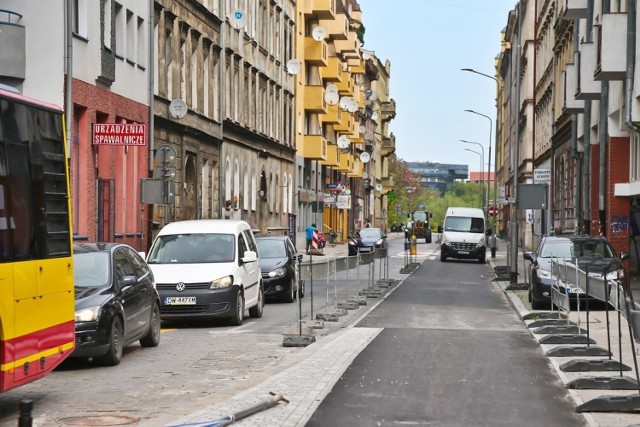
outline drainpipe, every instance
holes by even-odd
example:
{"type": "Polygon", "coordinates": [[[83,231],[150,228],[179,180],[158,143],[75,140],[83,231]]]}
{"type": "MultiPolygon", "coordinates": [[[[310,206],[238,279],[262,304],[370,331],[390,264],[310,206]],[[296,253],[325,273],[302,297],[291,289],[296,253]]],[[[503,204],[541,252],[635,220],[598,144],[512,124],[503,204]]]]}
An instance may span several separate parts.
{"type": "Polygon", "coordinates": [[[220,65],[219,74],[219,94],[218,92],[220,118],[219,139],[218,147],[219,149],[219,182],[218,186],[219,208],[219,219],[224,218],[224,199],[225,173],[225,164],[223,152],[224,138],[224,122],[226,113],[225,109],[224,84],[226,61],[226,51],[225,40],[226,26],[225,5],[226,1],[221,1],[220,4],[220,56],[219,61],[220,65]]]}
{"type": "MultiPolygon", "coordinates": [[[[637,4],[636,0],[627,0],[627,40],[626,45],[627,49],[626,56],[625,102],[626,107],[626,113],[625,124],[631,132],[635,133],[640,132],[640,127],[632,121],[633,89],[634,81],[636,46],[636,24],[637,4]]],[[[634,137],[631,134],[631,139],[634,137]]]]}
{"type": "MultiPolygon", "coordinates": [[[[149,101],[148,124],[148,138],[149,144],[148,157],[148,176],[152,179],[154,171],[155,146],[154,131],[154,116],[155,112],[154,105],[154,76],[155,72],[154,43],[154,29],[155,15],[154,4],[155,0],[149,0],[149,17],[148,46],[148,65],[147,69],[148,77],[148,97],[149,101]]],[[[153,219],[154,210],[152,205],[147,206],[148,214],[147,240],[146,243],[148,249],[151,245],[152,241],[153,219]]],[[[142,241],[145,242],[144,230],[143,232],[142,241]]],[[[143,206],[143,212],[146,210],[143,206]]]]}
{"type": "Polygon", "coordinates": [[[66,7],[66,75],[65,80],[66,88],[65,101],[66,133],[67,155],[70,161],[71,155],[73,104],[73,50],[72,46],[73,36],[73,0],[66,0],[66,7]]]}
{"type": "MultiPolygon", "coordinates": [[[[579,235],[579,219],[581,215],[581,203],[582,185],[580,165],[580,154],[578,150],[577,132],[578,128],[578,113],[573,113],[571,120],[571,150],[574,161],[574,185],[575,189],[574,196],[574,208],[575,212],[574,216],[575,222],[575,233],[579,235]]],[[[575,19],[573,22],[573,44],[574,58],[576,53],[579,52],[579,20],[575,19]]]]}
{"type": "MultiPolygon", "coordinates": [[[[606,236],[606,225],[605,198],[606,172],[607,162],[606,155],[607,151],[608,123],[608,118],[607,116],[609,104],[609,82],[604,79],[601,83],[600,111],[599,124],[599,197],[598,201],[599,229],[600,234],[606,236]]],[[[610,13],[610,0],[603,0],[602,7],[604,13],[610,13]]]]}
{"type": "MultiPolygon", "coordinates": [[[[591,146],[590,138],[591,134],[591,117],[592,105],[591,100],[585,100],[585,106],[583,128],[584,156],[583,158],[584,186],[584,196],[583,200],[584,210],[584,221],[583,226],[585,234],[591,235],[591,158],[590,154],[591,146]]],[[[593,0],[588,0],[587,5],[587,16],[586,23],[587,25],[585,37],[587,43],[593,42],[593,0]]]]}

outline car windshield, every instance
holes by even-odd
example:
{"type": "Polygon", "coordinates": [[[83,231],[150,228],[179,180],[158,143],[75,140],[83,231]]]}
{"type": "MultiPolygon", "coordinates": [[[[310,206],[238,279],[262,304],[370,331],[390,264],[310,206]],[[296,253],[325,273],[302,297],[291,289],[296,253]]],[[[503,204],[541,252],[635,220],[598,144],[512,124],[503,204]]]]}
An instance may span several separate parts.
{"type": "Polygon", "coordinates": [[[73,255],[74,263],[74,285],[77,287],[101,287],[108,283],[109,279],[110,265],[109,253],[105,252],[90,252],[86,253],[77,253],[73,255]]]}
{"type": "Polygon", "coordinates": [[[198,234],[183,234],[159,236],[151,248],[147,262],[151,264],[198,263],[233,262],[235,257],[235,238],[233,234],[223,234],[202,233],[198,234]]]}
{"type": "Polygon", "coordinates": [[[563,240],[550,240],[545,242],[542,246],[539,256],[543,258],[573,258],[590,257],[613,258],[614,254],[612,249],[604,240],[578,240],[574,241],[567,239],[563,240]]]}
{"type": "Polygon", "coordinates": [[[445,222],[444,231],[458,232],[479,233],[484,233],[484,219],[475,217],[464,217],[448,216],[445,222]]]}
{"type": "Polygon", "coordinates": [[[256,241],[258,249],[259,254],[261,258],[286,258],[286,249],[284,243],[285,242],[281,240],[267,239],[257,239],[256,241]]]}
{"type": "Polygon", "coordinates": [[[382,236],[380,229],[374,228],[366,228],[359,230],[356,234],[361,238],[381,238],[382,236]]]}

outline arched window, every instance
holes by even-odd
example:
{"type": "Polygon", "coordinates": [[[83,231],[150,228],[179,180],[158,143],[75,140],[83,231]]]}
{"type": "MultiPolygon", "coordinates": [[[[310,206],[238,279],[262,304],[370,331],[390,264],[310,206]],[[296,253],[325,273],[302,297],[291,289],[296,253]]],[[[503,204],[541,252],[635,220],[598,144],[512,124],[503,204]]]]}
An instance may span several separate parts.
{"type": "Polygon", "coordinates": [[[276,174],[275,181],[275,187],[273,195],[274,194],[275,195],[274,199],[274,209],[275,213],[279,213],[280,211],[280,185],[279,176],[280,175],[276,174]]]}
{"type": "Polygon", "coordinates": [[[232,176],[231,171],[231,160],[227,157],[225,161],[225,208],[229,208],[231,203],[232,193],[231,180],[232,176]]]}
{"type": "Polygon", "coordinates": [[[251,190],[251,209],[252,211],[256,211],[256,204],[257,206],[256,199],[258,190],[257,189],[257,172],[256,168],[252,169],[251,190]]]}
{"type": "Polygon", "coordinates": [[[288,177],[288,182],[290,183],[287,189],[288,193],[289,193],[288,204],[288,208],[287,212],[289,213],[293,213],[294,211],[294,206],[293,204],[295,200],[294,196],[295,192],[294,183],[291,174],[289,174],[288,177]]]}
{"type": "Polygon", "coordinates": [[[243,185],[242,207],[246,212],[249,208],[250,204],[250,193],[251,195],[250,189],[251,185],[249,177],[249,168],[246,160],[244,164],[243,185]]]}
{"type": "Polygon", "coordinates": [[[233,200],[232,204],[234,209],[240,209],[240,174],[239,161],[235,158],[234,164],[233,187],[233,200]]]}
{"type": "Polygon", "coordinates": [[[283,174],[283,182],[281,190],[282,190],[282,212],[284,213],[288,213],[288,189],[289,183],[288,178],[286,174],[283,174]]]}

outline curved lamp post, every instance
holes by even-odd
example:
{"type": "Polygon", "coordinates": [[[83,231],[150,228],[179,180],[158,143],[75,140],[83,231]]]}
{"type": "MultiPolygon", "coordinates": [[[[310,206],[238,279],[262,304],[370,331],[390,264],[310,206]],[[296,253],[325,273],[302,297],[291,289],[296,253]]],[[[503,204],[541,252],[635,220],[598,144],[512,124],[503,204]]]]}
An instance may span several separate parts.
{"type": "MultiPolygon", "coordinates": [[[[497,114],[495,130],[496,133],[495,138],[496,143],[494,167],[494,200],[493,204],[494,218],[493,225],[494,223],[493,232],[491,238],[491,248],[492,258],[495,258],[496,249],[497,219],[498,218],[497,213],[497,173],[498,145],[498,128],[499,112],[496,98],[496,104],[497,114]]],[[[470,68],[462,68],[461,71],[470,72],[494,80],[497,88],[499,86],[499,82],[496,77],[483,73],[470,68]]],[[[508,258],[507,263],[510,267],[510,261],[508,258]]],[[[489,157],[491,154],[489,150],[489,157]]],[[[508,268],[511,270],[511,267],[508,268]]]]}
{"type": "Polygon", "coordinates": [[[460,139],[459,141],[464,143],[477,145],[480,146],[481,150],[481,200],[483,201],[480,206],[480,208],[487,212],[484,205],[484,149],[481,143],[470,141],[460,139]]]}
{"type": "MultiPolygon", "coordinates": [[[[463,111],[481,116],[487,118],[490,122],[490,126],[489,147],[487,161],[488,162],[487,167],[487,182],[486,201],[485,205],[487,209],[487,215],[490,206],[489,199],[491,180],[490,176],[491,172],[491,161],[492,143],[493,121],[490,117],[484,114],[475,111],[470,109],[467,109],[463,111]]],[[[494,174],[494,181],[495,179],[495,172],[494,174]]]]}
{"type": "MultiPolygon", "coordinates": [[[[483,154],[477,151],[467,148],[466,148],[463,150],[468,151],[478,154],[480,157],[480,161],[482,167],[483,159],[483,154]]],[[[480,202],[480,207],[482,210],[483,202],[483,194],[482,185],[481,183],[480,202]]]]}

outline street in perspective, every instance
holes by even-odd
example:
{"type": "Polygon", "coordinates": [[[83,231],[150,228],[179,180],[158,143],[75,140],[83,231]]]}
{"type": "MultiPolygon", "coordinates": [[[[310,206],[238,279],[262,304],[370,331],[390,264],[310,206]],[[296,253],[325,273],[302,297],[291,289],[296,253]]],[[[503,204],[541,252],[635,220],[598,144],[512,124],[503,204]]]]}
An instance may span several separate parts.
{"type": "MultiPolygon", "coordinates": [[[[500,279],[507,253],[506,241],[499,241],[497,255],[486,264],[465,260],[439,261],[440,234],[434,233],[434,243],[407,243],[403,232],[388,234],[388,252],[366,260],[363,255],[347,258],[345,245],[326,247],[316,255],[305,255],[300,265],[306,288],[305,297],[292,303],[269,302],[260,321],[246,320],[240,328],[211,322],[163,322],[159,348],[145,348],[136,344],[125,348],[126,356],[117,367],[101,366],[86,360],[69,359],[50,376],[0,395],[1,425],[16,425],[19,402],[27,398],[33,402],[33,426],[137,425],[144,426],[206,424],[262,404],[275,396],[281,399],[234,424],[252,426],[319,425],[486,425],[631,426],[638,416],[620,411],[577,411],[579,407],[603,395],[630,396],[639,392],[631,387],[624,390],[568,388],[569,383],[590,374],[561,369],[564,365],[586,359],[578,356],[551,356],[552,350],[586,347],[543,343],[545,338],[569,336],[565,328],[560,333],[536,331],[543,326],[530,325],[556,310],[531,310],[525,290],[507,290],[510,281],[500,279]],[[289,338],[300,343],[313,338],[310,344],[288,347],[289,338]]],[[[616,311],[609,312],[610,334],[607,338],[606,312],[600,307],[584,312],[568,311],[569,319],[547,324],[555,326],[581,321],[582,338],[588,317],[593,348],[610,345],[613,355],[618,356],[616,311]]],[[[623,362],[634,367],[626,329],[621,336],[623,362]]],[[[624,378],[635,379],[635,372],[624,371],[624,378]]]]}

